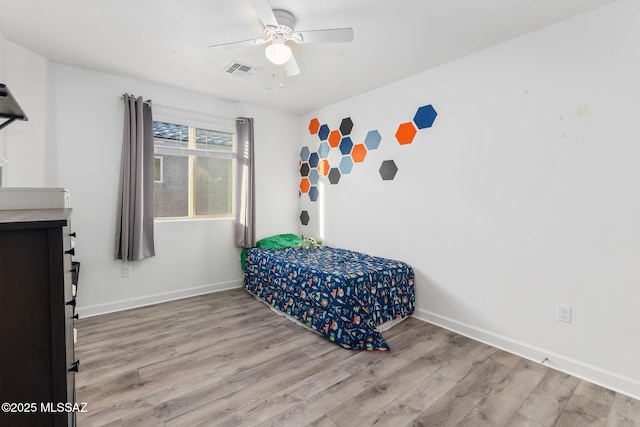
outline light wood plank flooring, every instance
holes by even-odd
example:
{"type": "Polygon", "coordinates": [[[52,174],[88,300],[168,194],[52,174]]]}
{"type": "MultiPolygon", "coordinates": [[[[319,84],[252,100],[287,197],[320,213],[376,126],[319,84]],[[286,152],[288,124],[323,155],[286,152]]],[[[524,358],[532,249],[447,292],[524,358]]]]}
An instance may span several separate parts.
{"type": "Polygon", "coordinates": [[[77,382],[77,402],[87,402],[87,413],[79,413],[79,426],[328,426],[607,426],[640,426],[640,402],[421,321],[411,318],[384,334],[393,352],[360,352],[344,349],[274,313],[241,288],[132,310],[79,320],[77,354],[81,362],[77,382]]]}

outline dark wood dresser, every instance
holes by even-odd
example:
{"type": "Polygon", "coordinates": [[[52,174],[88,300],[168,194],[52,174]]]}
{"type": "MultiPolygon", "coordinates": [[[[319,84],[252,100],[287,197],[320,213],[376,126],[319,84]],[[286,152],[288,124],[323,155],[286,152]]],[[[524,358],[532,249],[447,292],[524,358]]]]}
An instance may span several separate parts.
{"type": "Polygon", "coordinates": [[[79,364],[74,355],[75,296],[77,281],[76,263],[71,264],[74,251],[70,229],[71,209],[31,209],[27,210],[0,210],[0,331],[0,402],[3,406],[0,412],[0,426],[75,426],[75,375],[79,364]]]}

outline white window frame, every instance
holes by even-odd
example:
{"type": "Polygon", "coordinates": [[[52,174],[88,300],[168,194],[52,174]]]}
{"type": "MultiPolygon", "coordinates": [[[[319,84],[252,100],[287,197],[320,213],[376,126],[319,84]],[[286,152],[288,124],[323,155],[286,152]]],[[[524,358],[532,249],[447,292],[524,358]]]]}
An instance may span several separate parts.
{"type": "MultiPolygon", "coordinates": [[[[153,121],[172,123],[178,125],[188,126],[190,134],[198,129],[234,134],[232,151],[220,150],[198,150],[195,146],[184,149],[173,147],[164,149],[156,146],[154,137],[154,154],[175,155],[181,155],[188,156],[189,160],[188,215],[179,217],[154,217],[154,221],[188,221],[206,219],[235,219],[236,191],[237,146],[235,119],[212,116],[201,113],[185,110],[154,106],[153,121]],[[195,215],[195,181],[193,172],[195,167],[195,158],[199,153],[211,157],[232,159],[231,213],[223,215],[195,215]]],[[[195,139],[190,136],[190,145],[195,143],[195,139]]]]}

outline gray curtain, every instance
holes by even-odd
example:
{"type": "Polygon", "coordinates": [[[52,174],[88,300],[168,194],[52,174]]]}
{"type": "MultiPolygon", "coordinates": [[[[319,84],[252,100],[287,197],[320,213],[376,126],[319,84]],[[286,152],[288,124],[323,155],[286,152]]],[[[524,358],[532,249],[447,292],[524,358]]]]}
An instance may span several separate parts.
{"type": "Polygon", "coordinates": [[[154,150],[152,117],[150,101],[144,101],[142,97],[136,98],[132,95],[124,94],[124,127],[119,196],[118,201],[118,216],[116,230],[116,246],[115,251],[116,259],[131,261],[144,259],[155,255],[154,244],[154,217],[153,213],[154,205],[154,150]]]}
{"type": "Polygon", "coordinates": [[[235,246],[245,248],[254,247],[256,242],[255,237],[255,196],[254,189],[255,185],[254,170],[254,139],[253,118],[236,118],[237,152],[237,176],[236,181],[237,185],[236,204],[234,227],[235,246]]]}

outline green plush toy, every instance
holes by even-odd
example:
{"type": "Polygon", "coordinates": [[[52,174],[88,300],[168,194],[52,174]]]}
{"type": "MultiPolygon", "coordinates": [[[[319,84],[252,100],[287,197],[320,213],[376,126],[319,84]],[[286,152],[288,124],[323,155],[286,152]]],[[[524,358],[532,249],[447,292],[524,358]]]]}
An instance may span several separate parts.
{"type": "Polygon", "coordinates": [[[322,242],[319,240],[311,237],[307,237],[303,236],[302,235],[303,241],[297,246],[303,249],[314,249],[320,246],[321,246],[322,242]]]}

